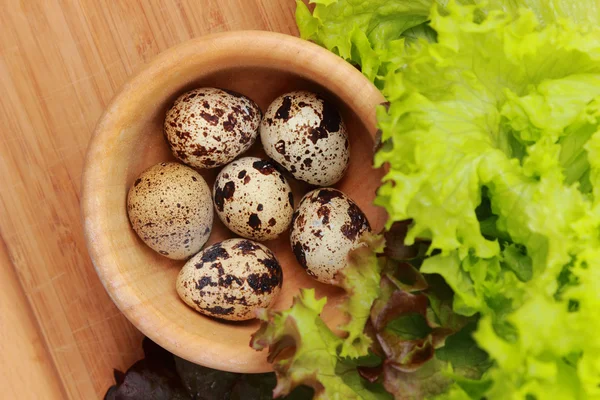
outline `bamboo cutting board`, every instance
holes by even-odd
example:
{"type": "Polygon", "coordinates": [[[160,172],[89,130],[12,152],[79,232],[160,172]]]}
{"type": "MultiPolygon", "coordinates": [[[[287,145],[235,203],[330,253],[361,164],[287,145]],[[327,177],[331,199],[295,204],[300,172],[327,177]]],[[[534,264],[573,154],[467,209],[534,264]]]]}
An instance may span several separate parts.
{"type": "Polygon", "coordinates": [[[271,30],[296,35],[294,0],[0,0],[0,352],[0,397],[10,399],[99,399],[112,383],[112,368],[124,370],[141,356],[140,335],[112,303],[94,272],[84,244],[79,207],[82,168],[86,149],[94,125],[115,92],[136,69],[164,49],[191,38],[219,31],[245,29],[271,30]]]}

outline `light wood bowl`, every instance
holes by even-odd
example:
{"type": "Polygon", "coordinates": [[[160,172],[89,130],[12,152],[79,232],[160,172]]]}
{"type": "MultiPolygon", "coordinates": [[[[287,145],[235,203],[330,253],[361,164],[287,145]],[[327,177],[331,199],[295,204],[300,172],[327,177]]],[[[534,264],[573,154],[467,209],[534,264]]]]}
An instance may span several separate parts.
{"type": "MultiPolygon", "coordinates": [[[[386,217],[384,211],[372,203],[383,172],[371,168],[376,121],[375,108],[385,100],[378,90],[355,68],[330,52],[306,41],[280,34],[254,31],[245,31],[211,35],[184,43],[162,53],[129,80],[115,97],[98,123],[87,154],[83,179],[82,212],[88,249],[99,276],[116,305],[139,330],[165,349],[192,362],[218,369],[239,372],[262,372],[271,370],[266,351],[258,352],[249,347],[250,336],[260,324],[256,320],[240,323],[225,322],[198,314],[180,300],[175,289],[175,279],[184,262],[170,260],[152,251],[136,236],[129,223],[126,210],[126,195],[136,176],[146,168],[161,161],[174,160],[161,133],[165,113],[178,95],[193,88],[209,86],[233,90],[252,98],[264,111],[271,101],[287,91],[302,89],[317,91],[334,101],[348,127],[351,145],[351,162],[346,176],[335,186],[353,198],[366,214],[374,230],[383,227],[386,217]]],[[[284,271],[283,289],[273,308],[287,309],[300,288],[315,287],[318,296],[328,296],[329,302],[322,316],[333,329],[345,318],[337,308],[342,294],[340,289],[318,283],[309,277],[296,261],[289,245],[289,235],[286,231],[279,239],[265,243],[276,255],[284,271]]],[[[235,236],[215,218],[215,225],[208,244],[235,236]]],[[[309,187],[293,181],[290,176],[296,204],[309,187]]],[[[211,186],[218,170],[200,171],[211,186]]],[[[262,155],[261,145],[258,141],[248,154],[262,155]]]]}

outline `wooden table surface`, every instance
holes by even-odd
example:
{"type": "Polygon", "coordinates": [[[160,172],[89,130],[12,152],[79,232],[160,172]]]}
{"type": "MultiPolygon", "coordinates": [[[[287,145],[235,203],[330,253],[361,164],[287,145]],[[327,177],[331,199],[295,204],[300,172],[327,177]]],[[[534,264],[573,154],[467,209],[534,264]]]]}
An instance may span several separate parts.
{"type": "Polygon", "coordinates": [[[113,304],[96,276],[85,247],[79,208],[82,169],[87,145],[96,122],[113,95],[134,71],[164,49],[191,38],[214,32],[243,29],[271,30],[297,35],[294,17],[295,1],[289,0],[0,0],[0,170],[0,354],[0,397],[8,399],[99,399],[112,383],[112,368],[124,370],[141,356],[140,335],[113,304]]]}

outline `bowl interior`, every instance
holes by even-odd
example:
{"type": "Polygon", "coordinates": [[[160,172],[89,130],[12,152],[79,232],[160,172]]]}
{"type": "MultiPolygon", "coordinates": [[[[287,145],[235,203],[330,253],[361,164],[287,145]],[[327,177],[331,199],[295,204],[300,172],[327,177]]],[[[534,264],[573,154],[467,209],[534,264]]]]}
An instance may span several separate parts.
{"type": "MultiPolygon", "coordinates": [[[[214,65],[210,68],[189,68],[185,71],[167,73],[162,83],[160,74],[145,73],[157,80],[140,89],[141,78],[127,85],[100,122],[86,162],[91,165],[84,179],[84,215],[90,251],[99,274],[112,298],[133,323],[146,335],[174,353],[193,362],[219,369],[242,372],[262,372],[270,369],[265,352],[256,352],[249,347],[250,336],[259,326],[256,320],[239,323],[226,322],[198,314],[180,300],[175,289],[175,278],[185,262],[170,260],[161,256],[143,244],[132,229],[127,218],[125,203],[128,189],[143,170],[158,162],[174,160],[163,136],[162,127],[166,111],[181,93],[199,87],[216,87],[236,91],[253,99],[263,111],[277,96],[292,90],[311,90],[322,94],[337,105],[349,132],[351,156],[347,174],[335,187],[349,195],[366,214],[374,230],[382,229],[386,218],[384,211],[372,203],[383,172],[371,168],[374,139],[374,126],[368,126],[366,112],[371,119],[373,110],[363,111],[344,93],[336,93],[326,76],[319,77],[267,63],[260,65],[243,65],[234,62],[214,65]]],[[[296,261],[289,244],[289,232],[285,232],[278,239],[264,243],[276,254],[284,272],[283,288],[273,308],[287,309],[300,288],[315,287],[318,297],[327,296],[328,302],[323,315],[329,326],[334,328],[345,319],[337,309],[342,293],[341,289],[319,283],[308,276],[296,261]]],[[[236,236],[223,226],[215,214],[215,224],[207,245],[236,236]]],[[[311,187],[288,176],[297,205],[300,199],[311,187]]],[[[211,187],[219,169],[200,171],[211,187]]],[[[246,155],[266,157],[258,140],[246,155]]],[[[354,79],[363,79],[358,72],[354,79]]]]}

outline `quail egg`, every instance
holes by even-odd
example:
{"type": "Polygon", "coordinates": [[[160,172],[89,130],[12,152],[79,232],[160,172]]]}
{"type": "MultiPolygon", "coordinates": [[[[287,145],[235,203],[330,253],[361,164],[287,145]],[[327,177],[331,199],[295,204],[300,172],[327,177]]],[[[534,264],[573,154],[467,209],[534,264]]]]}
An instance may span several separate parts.
{"type": "Polygon", "coordinates": [[[294,205],[292,191],[285,177],[277,170],[272,162],[254,157],[246,157],[237,160],[226,166],[218,175],[214,184],[213,193],[214,204],[217,214],[221,220],[230,230],[243,237],[261,241],[274,239],[289,227],[292,218],[294,205]]]}
{"type": "Polygon", "coordinates": [[[328,101],[316,94],[305,91],[297,91],[282,95],[273,101],[266,111],[260,127],[261,140],[267,155],[288,170],[295,178],[316,186],[328,186],[337,182],[343,177],[348,165],[350,156],[349,141],[345,126],[337,109],[328,101]]]}
{"type": "Polygon", "coordinates": [[[255,318],[255,310],[259,308],[266,308],[271,305],[281,289],[283,278],[282,270],[273,253],[264,245],[245,239],[230,239],[214,244],[203,250],[187,262],[179,273],[176,283],[176,291],[185,303],[202,314],[224,319],[237,321],[255,318]]]}
{"type": "Polygon", "coordinates": [[[186,93],[177,98],[173,106],[168,110],[164,124],[164,132],[173,154],[181,161],[195,168],[213,168],[225,165],[250,148],[256,139],[261,118],[261,112],[258,106],[250,99],[242,95],[232,92],[214,88],[199,88],[186,93]]]}
{"type": "Polygon", "coordinates": [[[348,252],[358,246],[362,235],[370,230],[370,225],[365,215],[355,203],[341,191],[330,188],[312,190],[303,197],[293,217],[290,241],[297,260],[307,273],[319,281],[325,283],[331,283],[337,272],[346,266],[348,252]]]}
{"type": "Polygon", "coordinates": [[[191,168],[178,163],[164,162],[155,165],[144,171],[134,182],[128,193],[127,200],[127,208],[129,219],[134,230],[143,241],[152,249],[169,258],[179,260],[188,258],[197,253],[207,241],[210,235],[214,216],[210,188],[200,174],[191,168]]]}

